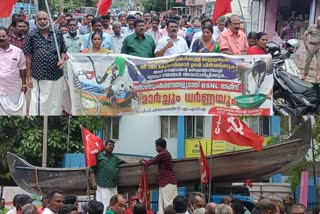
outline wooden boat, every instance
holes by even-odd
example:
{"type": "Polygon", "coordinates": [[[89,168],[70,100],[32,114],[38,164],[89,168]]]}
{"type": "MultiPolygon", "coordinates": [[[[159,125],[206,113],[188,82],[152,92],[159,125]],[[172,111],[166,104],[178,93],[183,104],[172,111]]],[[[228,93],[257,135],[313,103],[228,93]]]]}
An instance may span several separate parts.
{"type": "MultiPolygon", "coordinates": [[[[81,82],[80,83],[82,87],[80,91],[81,92],[80,94],[82,98],[87,99],[94,101],[95,101],[94,97],[92,96],[95,96],[99,102],[103,105],[112,105],[111,102],[111,101],[106,95],[104,92],[104,87],[97,85],[90,84],[81,82]]],[[[123,107],[129,106],[131,104],[132,96],[129,95],[132,95],[128,92],[123,92],[123,93],[116,96],[116,102],[118,106],[123,107]]]]}
{"type": "MultiPolygon", "coordinates": [[[[309,119],[295,131],[292,136],[283,142],[269,146],[264,147],[262,151],[258,152],[251,149],[220,154],[212,157],[211,162],[212,181],[216,183],[223,182],[242,182],[246,179],[251,179],[254,181],[259,181],[263,178],[267,178],[274,174],[287,170],[296,164],[304,158],[310,146],[311,134],[311,123],[309,119]]],[[[86,194],[87,180],[85,168],[46,168],[33,166],[21,158],[11,153],[7,153],[7,160],[12,178],[21,188],[31,193],[42,194],[54,189],[62,191],[68,194],[86,194]]],[[[178,185],[196,184],[200,182],[199,158],[174,159],[174,166],[177,176],[178,185]]],[[[137,191],[142,168],[143,167],[135,162],[130,164],[124,164],[120,166],[119,175],[119,192],[133,192],[137,191]]],[[[151,165],[146,170],[147,178],[150,189],[158,187],[157,165],[151,165]]],[[[210,162],[210,156],[206,157],[210,162]]]]}

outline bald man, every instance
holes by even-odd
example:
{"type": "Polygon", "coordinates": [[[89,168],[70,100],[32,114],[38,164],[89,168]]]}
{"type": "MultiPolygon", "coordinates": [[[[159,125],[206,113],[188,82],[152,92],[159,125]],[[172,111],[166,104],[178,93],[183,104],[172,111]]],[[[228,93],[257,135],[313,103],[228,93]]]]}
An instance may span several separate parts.
{"type": "Polygon", "coordinates": [[[218,205],[218,204],[211,202],[207,204],[205,210],[205,214],[215,214],[215,210],[218,205]]]}
{"type": "Polygon", "coordinates": [[[27,36],[23,51],[26,56],[27,76],[27,85],[31,90],[30,115],[61,115],[63,112],[63,92],[66,85],[63,75],[63,70],[64,62],[67,58],[66,52],[67,48],[62,34],[56,30],[57,44],[55,44],[54,33],[50,26],[48,14],[43,11],[39,11],[36,16],[36,21],[37,29],[31,31],[27,36]]]}
{"type": "Polygon", "coordinates": [[[240,17],[236,15],[231,15],[229,21],[229,28],[220,34],[219,41],[219,42],[221,53],[232,55],[242,55],[246,54],[248,48],[248,44],[246,36],[240,29],[240,17]]]}

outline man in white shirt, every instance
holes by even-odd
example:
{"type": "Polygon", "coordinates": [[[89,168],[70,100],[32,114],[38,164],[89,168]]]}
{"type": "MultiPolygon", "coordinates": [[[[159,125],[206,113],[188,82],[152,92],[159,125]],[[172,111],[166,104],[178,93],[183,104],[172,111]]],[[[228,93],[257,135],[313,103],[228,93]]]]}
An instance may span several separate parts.
{"type": "Polygon", "coordinates": [[[114,53],[121,53],[121,50],[122,46],[125,36],[125,35],[121,33],[121,23],[118,21],[114,21],[112,25],[113,29],[113,33],[112,37],[114,46],[114,53]]]}
{"type": "Polygon", "coordinates": [[[215,40],[216,41],[222,32],[226,30],[225,26],[226,18],[224,16],[220,16],[217,21],[217,26],[214,26],[213,29],[213,37],[212,35],[213,40],[215,40]]]}
{"type": "Polygon", "coordinates": [[[157,16],[153,16],[151,19],[151,27],[148,31],[147,29],[147,34],[151,36],[155,42],[156,45],[158,42],[162,37],[162,35],[159,29],[158,28],[160,21],[159,17],[157,16]]]}
{"type": "Polygon", "coordinates": [[[177,35],[178,29],[178,23],[177,21],[172,19],[167,22],[167,29],[168,35],[163,37],[159,40],[155,50],[155,56],[157,57],[164,56],[168,56],[172,55],[185,53],[189,51],[188,46],[184,38],[180,36],[177,35]]]}
{"type": "Polygon", "coordinates": [[[64,204],[64,196],[61,192],[57,191],[51,191],[47,193],[46,197],[48,201],[48,202],[47,206],[42,213],[43,214],[57,214],[60,209],[64,204]]]}
{"type": "Polygon", "coordinates": [[[133,34],[135,32],[133,23],[135,19],[136,18],[132,15],[129,15],[127,18],[127,26],[122,26],[121,31],[121,33],[125,35],[126,36],[133,34]]]}

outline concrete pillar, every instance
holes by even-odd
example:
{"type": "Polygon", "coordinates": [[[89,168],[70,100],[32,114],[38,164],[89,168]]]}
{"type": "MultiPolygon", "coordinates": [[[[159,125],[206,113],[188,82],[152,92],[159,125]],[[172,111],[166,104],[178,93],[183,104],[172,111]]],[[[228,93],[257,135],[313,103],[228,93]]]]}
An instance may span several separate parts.
{"type": "Polygon", "coordinates": [[[184,158],[185,156],[185,124],[185,120],[184,116],[178,116],[177,121],[177,158],[184,158]]]}
{"type": "Polygon", "coordinates": [[[309,16],[309,25],[311,25],[315,23],[316,9],[316,0],[311,0],[309,16]]]}
{"type": "Polygon", "coordinates": [[[275,31],[276,23],[277,10],[278,4],[278,0],[270,0],[266,1],[266,14],[265,23],[268,23],[266,24],[265,25],[265,29],[264,31],[271,36],[274,35],[275,31]]]}
{"type": "Polygon", "coordinates": [[[316,6],[316,17],[320,16],[320,0],[318,0],[316,6]]]}

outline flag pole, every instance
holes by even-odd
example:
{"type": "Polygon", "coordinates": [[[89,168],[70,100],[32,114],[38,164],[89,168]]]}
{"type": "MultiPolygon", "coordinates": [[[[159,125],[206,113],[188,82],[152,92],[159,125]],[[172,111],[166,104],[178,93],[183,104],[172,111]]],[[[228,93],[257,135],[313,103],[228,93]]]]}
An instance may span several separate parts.
{"type": "Polygon", "coordinates": [[[240,1],[241,0],[238,0],[239,7],[240,9],[241,15],[244,21],[244,16],[242,8],[240,1]]]}
{"type": "MultiPolygon", "coordinates": [[[[85,192],[87,192],[87,196],[90,201],[90,186],[89,171],[89,167],[87,167],[87,158],[85,158],[86,166],[86,174],[87,180],[86,185],[87,189],[86,187],[87,191],[85,192]]],[[[84,138],[83,131],[83,126],[81,123],[80,128],[81,130],[82,142],[84,138]]]]}
{"type": "Polygon", "coordinates": [[[59,62],[61,61],[61,57],[59,48],[57,40],[57,38],[56,34],[53,20],[51,14],[50,9],[48,4],[48,0],[45,0],[45,2],[49,18],[53,31],[54,41],[56,46],[56,50],[58,55],[59,62]]]}
{"type": "Polygon", "coordinates": [[[101,4],[101,1],[103,0],[99,0],[98,8],[97,9],[95,17],[96,16],[97,16],[99,12],[101,4]]]}
{"type": "Polygon", "coordinates": [[[201,142],[199,140],[199,156],[200,154],[199,159],[199,164],[200,168],[199,166],[200,180],[200,192],[203,193],[202,177],[201,166],[201,151],[200,153],[201,149],[200,151],[201,142]]]}
{"type": "MultiPolygon", "coordinates": [[[[212,164],[213,147],[212,132],[212,121],[211,123],[211,130],[210,145],[210,155],[209,170],[210,174],[209,179],[209,188],[208,192],[209,196],[208,195],[209,199],[208,201],[210,202],[211,193],[212,185],[212,179],[211,179],[213,175],[212,164]]],[[[212,117],[214,117],[213,115],[212,117]]]]}

